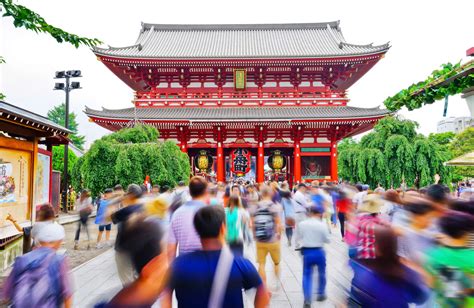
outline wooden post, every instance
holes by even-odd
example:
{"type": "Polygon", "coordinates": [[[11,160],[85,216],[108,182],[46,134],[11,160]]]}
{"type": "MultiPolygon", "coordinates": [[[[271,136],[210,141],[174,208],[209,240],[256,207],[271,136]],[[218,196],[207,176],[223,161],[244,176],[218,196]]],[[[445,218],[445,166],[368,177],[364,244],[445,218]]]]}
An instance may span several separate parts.
{"type": "Polygon", "coordinates": [[[337,142],[333,141],[331,144],[330,154],[331,154],[330,160],[331,180],[334,181],[338,181],[338,174],[337,155],[337,142]]]}
{"type": "Polygon", "coordinates": [[[257,179],[256,177],[257,183],[263,183],[264,181],[265,176],[264,175],[264,148],[263,141],[259,141],[258,145],[257,160],[257,179]]]}
{"type": "Polygon", "coordinates": [[[301,157],[300,140],[296,138],[294,144],[294,158],[293,171],[295,183],[292,184],[295,184],[300,183],[301,181],[301,157]]]}
{"type": "Polygon", "coordinates": [[[221,141],[218,141],[217,146],[217,181],[220,182],[225,182],[225,167],[224,150],[223,145],[221,141]]]}

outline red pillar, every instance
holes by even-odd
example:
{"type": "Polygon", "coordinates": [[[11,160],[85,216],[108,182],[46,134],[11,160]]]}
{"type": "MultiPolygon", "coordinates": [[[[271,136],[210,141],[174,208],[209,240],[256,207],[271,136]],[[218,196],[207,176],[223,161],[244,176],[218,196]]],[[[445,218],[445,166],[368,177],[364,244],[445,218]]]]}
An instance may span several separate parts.
{"type": "Polygon", "coordinates": [[[225,182],[225,166],[224,151],[223,147],[222,142],[218,142],[217,145],[217,181],[220,182],[225,182]]]}
{"type": "Polygon", "coordinates": [[[258,144],[257,163],[257,175],[256,179],[257,183],[263,183],[264,181],[264,148],[263,143],[261,140],[258,144]]]}
{"type": "Polygon", "coordinates": [[[338,179],[338,174],[337,155],[337,142],[332,142],[331,145],[331,156],[330,160],[331,174],[331,180],[333,181],[337,181],[338,179]]]}
{"type": "Polygon", "coordinates": [[[297,139],[295,139],[294,148],[294,157],[293,172],[295,181],[296,182],[292,184],[300,183],[301,181],[301,156],[300,141],[297,139]]]}

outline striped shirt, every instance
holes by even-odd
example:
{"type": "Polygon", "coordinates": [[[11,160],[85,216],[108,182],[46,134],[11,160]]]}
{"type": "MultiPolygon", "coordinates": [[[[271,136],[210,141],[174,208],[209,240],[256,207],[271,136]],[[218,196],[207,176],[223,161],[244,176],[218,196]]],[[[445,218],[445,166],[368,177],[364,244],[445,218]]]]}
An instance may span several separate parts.
{"type": "Polygon", "coordinates": [[[194,227],[194,215],[199,209],[205,206],[203,202],[192,200],[187,202],[183,205],[173,214],[170,226],[168,241],[171,244],[178,244],[179,248],[179,254],[181,255],[202,249],[200,238],[194,227]]]}

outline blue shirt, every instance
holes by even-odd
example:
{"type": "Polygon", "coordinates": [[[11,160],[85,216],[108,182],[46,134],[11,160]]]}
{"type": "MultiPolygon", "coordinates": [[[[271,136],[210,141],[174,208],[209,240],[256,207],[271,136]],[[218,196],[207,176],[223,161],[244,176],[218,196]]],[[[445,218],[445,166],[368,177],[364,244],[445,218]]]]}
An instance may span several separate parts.
{"type": "Polygon", "coordinates": [[[98,207],[95,222],[95,224],[104,225],[105,223],[105,216],[107,208],[107,207],[109,204],[109,200],[101,199],[98,207]]]}
{"type": "MultiPolygon", "coordinates": [[[[177,257],[172,266],[170,282],[169,286],[171,290],[175,290],[178,303],[178,307],[207,308],[215,272],[220,254],[220,251],[197,251],[177,257]]],[[[229,278],[223,303],[223,307],[229,308],[236,307],[243,307],[242,289],[246,290],[260,286],[262,282],[258,272],[250,261],[242,257],[234,256],[234,260],[229,278]]]]}

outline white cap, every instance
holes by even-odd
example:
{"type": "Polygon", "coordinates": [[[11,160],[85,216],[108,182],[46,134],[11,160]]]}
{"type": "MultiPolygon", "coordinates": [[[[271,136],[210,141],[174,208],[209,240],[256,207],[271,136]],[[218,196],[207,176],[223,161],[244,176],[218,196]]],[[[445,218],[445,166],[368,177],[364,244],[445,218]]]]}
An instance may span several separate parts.
{"type": "Polygon", "coordinates": [[[48,224],[40,229],[36,238],[35,239],[40,242],[44,242],[44,243],[60,241],[64,239],[65,237],[65,232],[64,228],[60,225],[56,223],[50,223],[52,224],[48,224]]]}

